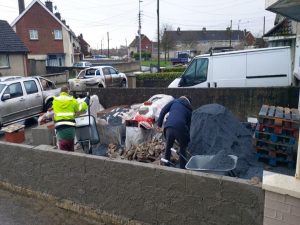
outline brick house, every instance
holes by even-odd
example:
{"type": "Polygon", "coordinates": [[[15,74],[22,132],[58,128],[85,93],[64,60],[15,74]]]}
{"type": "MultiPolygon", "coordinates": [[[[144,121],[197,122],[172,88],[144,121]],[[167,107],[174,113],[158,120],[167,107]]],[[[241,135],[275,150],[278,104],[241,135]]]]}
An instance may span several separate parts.
{"type": "Polygon", "coordinates": [[[16,34],[7,21],[1,20],[0,21],[0,76],[18,75],[27,76],[27,59],[28,49],[25,45],[16,34]]]}
{"type": "MultiPolygon", "coordinates": [[[[141,35],[141,52],[147,52],[152,53],[152,42],[146,35],[142,34],[141,35]]],[[[134,40],[133,40],[129,46],[129,50],[131,56],[132,55],[139,52],[139,36],[136,36],[134,40]]]]}
{"type": "MultiPolygon", "coordinates": [[[[91,52],[90,45],[83,39],[83,35],[81,33],[78,37],[79,42],[81,49],[81,53],[82,51],[83,56],[91,56],[91,52]]],[[[83,58],[82,56],[81,58],[83,58]]]]}
{"type": "Polygon", "coordinates": [[[11,25],[17,34],[28,48],[30,52],[28,56],[29,61],[30,73],[32,74],[45,73],[45,66],[71,66],[74,62],[74,56],[78,51],[79,42],[76,36],[72,31],[65,23],[66,22],[60,20],[60,16],[59,12],[56,16],[53,12],[52,2],[47,0],[45,6],[40,0],[33,0],[24,11],[22,11],[18,17],[13,21],[11,25]]]}
{"type": "Polygon", "coordinates": [[[175,31],[164,31],[162,39],[162,53],[167,50],[170,57],[175,57],[177,51],[184,51],[189,50],[195,52],[198,54],[203,54],[207,52],[212,48],[233,48],[237,50],[252,47],[255,43],[255,37],[249,31],[233,30],[228,29],[224,30],[208,30],[204,27],[202,30],[194,31],[183,31],[179,28],[175,31]],[[167,47],[163,48],[165,44],[167,47]]]}

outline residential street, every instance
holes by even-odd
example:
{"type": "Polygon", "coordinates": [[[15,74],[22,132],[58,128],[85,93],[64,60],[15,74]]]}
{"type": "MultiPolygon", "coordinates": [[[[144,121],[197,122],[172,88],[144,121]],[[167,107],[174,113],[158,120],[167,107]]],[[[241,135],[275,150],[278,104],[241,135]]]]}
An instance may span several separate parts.
{"type": "Polygon", "coordinates": [[[1,225],[105,225],[102,223],[96,222],[72,212],[56,207],[45,201],[34,199],[16,194],[0,189],[0,221],[1,225]]]}

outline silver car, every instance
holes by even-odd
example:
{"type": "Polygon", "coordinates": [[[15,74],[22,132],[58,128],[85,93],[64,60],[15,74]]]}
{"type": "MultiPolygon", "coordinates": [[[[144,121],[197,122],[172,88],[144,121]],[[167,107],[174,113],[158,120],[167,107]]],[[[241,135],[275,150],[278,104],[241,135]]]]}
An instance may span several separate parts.
{"type": "Polygon", "coordinates": [[[82,70],[75,79],[69,79],[68,81],[70,88],[71,91],[85,91],[87,87],[98,87],[102,88],[111,87],[127,87],[127,78],[125,74],[120,72],[116,69],[111,66],[94,66],[96,67],[92,67],[82,70]]]}
{"type": "Polygon", "coordinates": [[[22,78],[22,76],[0,76],[0,82],[8,81],[16,79],[22,78]]]}
{"type": "Polygon", "coordinates": [[[7,81],[0,82],[0,127],[21,120],[33,117],[38,115],[52,106],[53,97],[59,95],[60,91],[60,88],[56,88],[55,84],[51,81],[41,77],[25,77],[23,78],[15,79],[7,81]]]}

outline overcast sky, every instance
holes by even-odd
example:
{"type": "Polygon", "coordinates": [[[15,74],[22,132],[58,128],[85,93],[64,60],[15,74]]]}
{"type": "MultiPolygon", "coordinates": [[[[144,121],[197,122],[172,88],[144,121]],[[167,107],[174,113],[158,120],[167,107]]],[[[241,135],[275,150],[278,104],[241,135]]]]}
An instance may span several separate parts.
{"type": "MultiPolygon", "coordinates": [[[[246,29],[252,32],[256,36],[263,34],[264,15],[266,22],[266,32],[273,27],[275,14],[265,10],[265,0],[159,0],[160,4],[160,26],[169,25],[175,31],[179,26],[181,30],[201,30],[204,26],[208,30],[222,30],[229,26],[231,19],[233,29],[246,29]]],[[[121,45],[129,45],[137,34],[138,24],[139,0],[52,0],[53,4],[61,14],[63,20],[64,18],[70,27],[78,36],[81,32],[85,40],[90,44],[92,48],[101,48],[101,39],[103,48],[107,48],[107,32],[109,32],[110,44],[110,48],[115,48],[121,45]]],[[[140,4],[141,12],[141,17],[142,33],[148,36],[150,40],[157,41],[157,0],[143,0],[140,4]]],[[[7,20],[10,24],[18,15],[18,0],[0,0],[0,20],[7,20]]],[[[25,8],[29,5],[32,0],[25,0],[25,8]]],[[[42,0],[43,4],[46,1],[42,0]]]]}

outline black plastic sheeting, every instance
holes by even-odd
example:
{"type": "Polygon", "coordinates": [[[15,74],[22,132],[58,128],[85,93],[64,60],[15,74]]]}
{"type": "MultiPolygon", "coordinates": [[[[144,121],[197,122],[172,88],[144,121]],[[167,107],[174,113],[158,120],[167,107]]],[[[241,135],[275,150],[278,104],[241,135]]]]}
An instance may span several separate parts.
{"type": "MultiPolygon", "coordinates": [[[[256,160],[252,143],[252,134],[230,111],[223,106],[218,104],[207,104],[193,111],[191,123],[190,134],[191,140],[188,149],[192,155],[215,155],[222,151],[222,154],[233,155],[238,156],[238,161],[234,172],[238,177],[245,178],[250,178],[253,176],[261,176],[263,168],[261,167],[256,167],[256,160]]],[[[215,163],[219,163],[221,165],[214,165],[218,167],[227,162],[222,161],[222,158],[218,157],[215,163]]]]}

